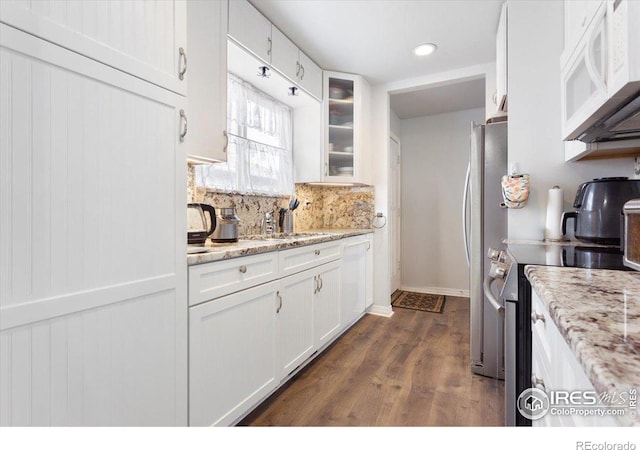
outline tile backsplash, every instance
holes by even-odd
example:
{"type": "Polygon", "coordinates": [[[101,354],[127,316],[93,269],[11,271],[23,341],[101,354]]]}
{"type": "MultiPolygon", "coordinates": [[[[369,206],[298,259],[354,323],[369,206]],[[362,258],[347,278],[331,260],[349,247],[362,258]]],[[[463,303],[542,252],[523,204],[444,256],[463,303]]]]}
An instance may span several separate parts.
{"type": "MultiPolygon", "coordinates": [[[[300,200],[300,205],[294,213],[294,231],[299,232],[316,229],[329,228],[341,228],[345,229],[362,228],[371,228],[371,224],[374,214],[374,186],[328,186],[301,184],[296,184],[296,197],[300,200]]],[[[275,197],[216,192],[196,186],[193,167],[188,166],[188,180],[187,201],[206,203],[216,207],[235,207],[240,221],[238,232],[240,236],[259,234],[261,230],[261,222],[265,212],[270,211],[277,215],[279,209],[288,207],[289,197],[275,197]]]]}

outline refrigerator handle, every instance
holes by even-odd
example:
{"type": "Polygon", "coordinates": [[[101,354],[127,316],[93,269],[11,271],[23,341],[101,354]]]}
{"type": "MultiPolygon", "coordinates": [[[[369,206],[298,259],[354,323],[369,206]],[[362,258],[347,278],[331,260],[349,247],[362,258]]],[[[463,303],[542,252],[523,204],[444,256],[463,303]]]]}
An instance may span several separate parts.
{"type": "Polygon", "coordinates": [[[462,221],[463,225],[462,229],[463,233],[463,238],[465,249],[465,253],[467,264],[470,267],[470,254],[468,238],[467,218],[468,202],[469,198],[468,193],[469,193],[470,175],[471,168],[469,162],[466,173],[462,205],[462,221]]]}

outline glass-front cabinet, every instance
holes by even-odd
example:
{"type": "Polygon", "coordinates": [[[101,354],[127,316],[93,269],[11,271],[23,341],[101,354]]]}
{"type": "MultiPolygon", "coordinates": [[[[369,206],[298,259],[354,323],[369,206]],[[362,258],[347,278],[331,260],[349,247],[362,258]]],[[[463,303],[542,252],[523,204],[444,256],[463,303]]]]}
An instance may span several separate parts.
{"type": "Polygon", "coordinates": [[[354,80],[332,77],[328,77],[328,113],[328,141],[327,154],[328,176],[345,177],[353,177],[354,173],[354,80]]]}
{"type": "Polygon", "coordinates": [[[366,128],[363,103],[368,97],[367,85],[364,79],[357,75],[344,74],[332,72],[325,72],[324,77],[326,138],[324,156],[324,180],[331,182],[343,182],[354,183],[365,182],[361,165],[363,146],[363,132],[366,128]]]}

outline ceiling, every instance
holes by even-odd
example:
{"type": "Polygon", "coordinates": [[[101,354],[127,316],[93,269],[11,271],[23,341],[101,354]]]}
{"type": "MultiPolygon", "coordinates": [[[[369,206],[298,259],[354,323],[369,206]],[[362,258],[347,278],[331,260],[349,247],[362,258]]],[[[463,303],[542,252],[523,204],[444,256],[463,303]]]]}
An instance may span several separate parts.
{"type": "Polygon", "coordinates": [[[390,107],[400,119],[407,119],[475,108],[485,107],[485,80],[483,79],[468,81],[396,94],[390,95],[390,107]]]}
{"type": "Polygon", "coordinates": [[[269,0],[251,0],[252,4],[293,41],[310,57],[324,69],[363,75],[373,85],[411,78],[489,62],[495,60],[495,38],[502,0],[269,0]],[[433,41],[439,48],[433,55],[420,58],[413,55],[411,51],[417,44],[433,41]]]}

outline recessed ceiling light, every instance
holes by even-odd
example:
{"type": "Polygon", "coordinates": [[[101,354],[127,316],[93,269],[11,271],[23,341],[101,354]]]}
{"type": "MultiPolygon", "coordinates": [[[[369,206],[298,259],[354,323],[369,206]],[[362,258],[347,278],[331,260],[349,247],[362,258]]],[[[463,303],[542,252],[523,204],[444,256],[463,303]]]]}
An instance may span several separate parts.
{"type": "Polygon", "coordinates": [[[427,43],[419,45],[413,49],[413,53],[417,56],[425,56],[430,54],[434,52],[437,48],[436,44],[430,43],[427,43]]]}

